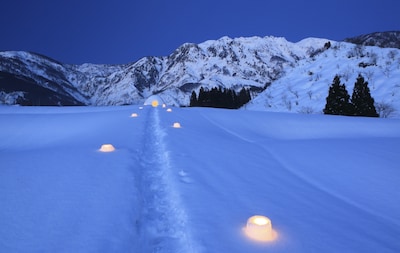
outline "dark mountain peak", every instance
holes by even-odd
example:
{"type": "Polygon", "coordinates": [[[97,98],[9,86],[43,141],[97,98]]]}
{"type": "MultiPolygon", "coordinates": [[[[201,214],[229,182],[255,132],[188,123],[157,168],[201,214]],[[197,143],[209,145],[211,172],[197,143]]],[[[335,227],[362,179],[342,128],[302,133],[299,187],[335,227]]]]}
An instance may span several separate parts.
{"type": "Polygon", "coordinates": [[[389,31],[385,32],[378,32],[367,34],[362,35],[350,38],[346,38],[344,41],[360,45],[369,46],[376,46],[384,48],[399,48],[400,50],[400,31],[389,31]]]}

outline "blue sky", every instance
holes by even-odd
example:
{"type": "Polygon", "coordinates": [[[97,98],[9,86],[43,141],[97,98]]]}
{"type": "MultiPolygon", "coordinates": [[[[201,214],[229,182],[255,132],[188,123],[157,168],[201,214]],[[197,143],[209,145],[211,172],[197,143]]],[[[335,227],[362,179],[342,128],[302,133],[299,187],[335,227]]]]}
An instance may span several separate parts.
{"type": "Polygon", "coordinates": [[[296,0],[219,0],[115,0],[111,1],[79,0],[58,1],[50,0],[14,0],[2,3],[0,19],[1,24],[0,50],[23,50],[37,52],[66,63],[80,64],[85,62],[94,63],[116,64],[133,62],[145,56],[163,56],[168,55],[185,42],[199,43],[224,36],[235,37],[260,36],[277,36],[284,37],[289,41],[295,42],[308,37],[317,37],[338,40],[358,35],[380,31],[400,30],[400,0],[333,0],[329,1],[321,0],[300,1],[296,0]]]}

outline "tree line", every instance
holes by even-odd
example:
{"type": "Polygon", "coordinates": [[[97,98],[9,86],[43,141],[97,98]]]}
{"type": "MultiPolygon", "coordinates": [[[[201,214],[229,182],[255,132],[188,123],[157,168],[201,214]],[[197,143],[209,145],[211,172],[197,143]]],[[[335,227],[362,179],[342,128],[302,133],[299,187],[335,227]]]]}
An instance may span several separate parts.
{"type": "MultiPolygon", "coordinates": [[[[324,114],[354,116],[380,117],[374,105],[374,100],[371,95],[368,85],[363,76],[359,73],[355,84],[351,98],[347,90],[345,84],[342,84],[339,75],[335,76],[329,90],[326,100],[326,104],[323,110],[324,114]]],[[[237,93],[233,89],[229,89],[220,87],[215,87],[210,90],[201,87],[198,94],[193,90],[190,99],[189,107],[209,107],[220,108],[237,109],[250,101],[251,97],[250,90],[243,88],[237,93]]]]}
{"type": "Polygon", "coordinates": [[[198,96],[195,91],[193,91],[190,98],[190,107],[211,107],[218,108],[237,109],[250,101],[251,97],[250,90],[243,88],[237,93],[232,89],[228,89],[219,87],[215,87],[210,90],[201,87],[198,96]]]}
{"type": "Polygon", "coordinates": [[[324,110],[323,109],[324,114],[354,116],[380,117],[379,116],[374,105],[374,100],[370,94],[370,90],[368,86],[368,82],[366,82],[361,74],[359,74],[356,81],[351,98],[346,89],[345,84],[341,84],[340,77],[336,75],[329,89],[329,93],[326,99],[326,104],[324,110]]]}

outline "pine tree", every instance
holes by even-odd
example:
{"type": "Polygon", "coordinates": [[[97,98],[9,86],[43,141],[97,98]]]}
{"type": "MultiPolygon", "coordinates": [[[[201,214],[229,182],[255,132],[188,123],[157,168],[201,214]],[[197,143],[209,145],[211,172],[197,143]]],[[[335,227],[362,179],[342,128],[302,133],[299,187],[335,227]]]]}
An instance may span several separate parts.
{"type": "Polygon", "coordinates": [[[234,109],[238,109],[244,104],[251,100],[251,95],[249,90],[244,88],[238,94],[232,89],[228,89],[220,87],[215,87],[210,90],[205,89],[201,86],[198,96],[195,95],[197,94],[193,91],[190,98],[190,106],[207,107],[223,108],[234,109]]]}
{"type": "Polygon", "coordinates": [[[238,101],[237,108],[239,108],[250,101],[251,99],[251,97],[249,89],[242,88],[239,93],[238,97],[238,101]]]}
{"type": "Polygon", "coordinates": [[[330,87],[328,96],[326,99],[326,105],[323,111],[325,113],[323,114],[342,115],[352,115],[353,112],[351,103],[349,102],[350,98],[349,94],[348,93],[344,84],[340,84],[340,78],[337,74],[334,78],[333,82],[330,87]]]}
{"type": "Polygon", "coordinates": [[[360,116],[377,117],[379,116],[374,105],[374,100],[371,95],[370,93],[370,89],[368,87],[368,82],[365,81],[361,74],[359,74],[354,87],[351,99],[354,109],[354,115],[356,116],[360,116]]]}
{"type": "Polygon", "coordinates": [[[194,107],[198,106],[198,104],[197,95],[195,91],[192,91],[192,93],[190,99],[190,107],[194,107]]]}
{"type": "Polygon", "coordinates": [[[201,87],[199,92],[197,102],[197,106],[201,107],[204,106],[205,106],[207,98],[206,92],[203,87],[201,87]]]}
{"type": "Polygon", "coordinates": [[[232,89],[228,89],[228,103],[226,108],[233,109],[237,109],[237,97],[236,92],[232,89]]]}

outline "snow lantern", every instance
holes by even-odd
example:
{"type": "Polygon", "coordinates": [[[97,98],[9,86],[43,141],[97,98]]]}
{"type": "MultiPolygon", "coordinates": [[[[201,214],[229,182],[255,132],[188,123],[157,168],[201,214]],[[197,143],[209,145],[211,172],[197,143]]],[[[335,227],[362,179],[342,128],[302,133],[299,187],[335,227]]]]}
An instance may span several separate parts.
{"type": "Polygon", "coordinates": [[[111,144],[103,144],[100,149],[99,151],[104,152],[111,152],[115,151],[115,149],[113,145],[111,144]]]}
{"type": "Polygon", "coordinates": [[[245,226],[245,232],[248,237],[254,240],[261,241],[271,241],[275,239],[276,237],[276,232],[272,230],[272,225],[271,220],[267,217],[260,215],[256,215],[251,217],[247,220],[246,228],[245,226]]]}
{"type": "Polygon", "coordinates": [[[173,109],[169,108],[165,111],[170,112],[172,112],[172,110],[173,109]]]}
{"type": "Polygon", "coordinates": [[[159,103],[158,102],[157,100],[153,100],[151,103],[151,104],[153,107],[157,107],[159,103]]]}
{"type": "Polygon", "coordinates": [[[179,122],[175,122],[173,125],[173,128],[181,128],[181,126],[179,122]]]}
{"type": "Polygon", "coordinates": [[[131,117],[138,117],[138,114],[137,113],[133,113],[132,112],[131,117]]]}
{"type": "Polygon", "coordinates": [[[162,99],[157,95],[151,95],[153,96],[148,97],[144,103],[144,105],[152,105],[150,106],[156,107],[160,105],[164,104],[162,99]]]}

